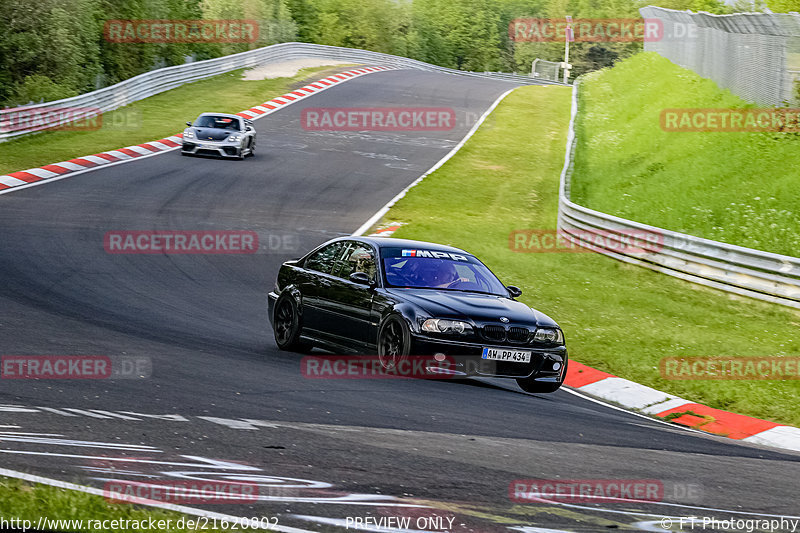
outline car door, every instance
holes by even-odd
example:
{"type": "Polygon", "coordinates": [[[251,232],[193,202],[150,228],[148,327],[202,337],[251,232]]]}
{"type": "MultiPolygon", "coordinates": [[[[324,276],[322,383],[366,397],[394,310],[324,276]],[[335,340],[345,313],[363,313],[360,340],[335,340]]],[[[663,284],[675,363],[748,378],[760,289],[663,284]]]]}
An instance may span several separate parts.
{"type": "Polygon", "coordinates": [[[302,274],[298,279],[298,288],[302,295],[302,313],[303,327],[315,336],[324,331],[325,318],[321,303],[321,294],[333,283],[334,277],[330,274],[339,260],[345,247],[345,242],[337,241],[321,248],[307,257],[303,265],[302,274]]]}
{"type": "Polygon", "coordinates": [[[374,283],[376,279],[376,251],[368,244],[356,241],[348,241],[347,245],[333,269],[332,274],[333,279],[329,285],[319,288],[319,305],[324,322],[322,326],[326,334],[330,336],[331,341],[363,351],[364,345],[370,342],[370,334],[375,322],[372,310],[372,302],[374,295],[373,287],[353,282],[349,278],[353,272],[365,272],[374,283]]]}

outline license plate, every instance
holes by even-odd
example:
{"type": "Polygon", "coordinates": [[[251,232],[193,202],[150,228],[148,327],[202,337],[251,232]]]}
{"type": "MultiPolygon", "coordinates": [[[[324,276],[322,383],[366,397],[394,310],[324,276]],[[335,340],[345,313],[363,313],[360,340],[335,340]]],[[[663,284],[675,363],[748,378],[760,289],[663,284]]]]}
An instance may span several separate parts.
{"type": "Polygon", "coordinates": [[[528,363],[531,361],[531,351],[484,347],[482,351],[482,359],[528,363]]]}
{"type": "Polygon", "coordinates": [[[200,149],[216,149],[216,146],[212,145],[201,145],[200,149]]]}

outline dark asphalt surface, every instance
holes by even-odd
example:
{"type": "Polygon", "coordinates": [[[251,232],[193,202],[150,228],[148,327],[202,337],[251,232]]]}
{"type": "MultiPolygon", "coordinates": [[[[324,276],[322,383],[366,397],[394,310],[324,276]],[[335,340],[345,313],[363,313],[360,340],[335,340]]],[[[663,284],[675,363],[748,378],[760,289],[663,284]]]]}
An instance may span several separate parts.
{"type": "MultiPolygon", "coordinates": [[[[701,487],[690,500],[694,505],[748,513],[798,514],[799,456],[694,433],[600,405],[562,391],[541,397],[522,393],[511,381],[309,380],[301,377],[300,356],[277,351],[267,319],[264,299],[282,262],[329,238],[351,233],[391,198],[448,152],[490,104],[512,84],[416,71],[392,71],[368,75],[329,89],[256,122],[259,137],[256,157],[242,162],[180,157],[176,151],[0,196],[0,352],[4,355],[99,355],[149,357],[154,371],[148,379],[102,380],[1,380],[0,404],[60,410],[0,408],[0,431],[59,435],[71,439],[153,446],[149,453],[181,463],[183,455],[247,462],[264,475],[323,481],[333,485],[328,494],[363,494],[422,499],[429,506],[446,508],[466,530],[489,531],[532,525],[575,531],[603,530],[645,520],[638,512],[672,516],[711,515],[701,510],[651,504],[588,504],[591,509],[535,504],[514,505],[508,498],[508,484],[515,479],[656,479],[668,487],[701,487]],[[450,132],[309,132],[300,128],[300,112],[305,107],[433,106],[454,108],[459,125],[450,132]],[[255,255],[110,255],[103,250],[104,233],[122,230],[245,230],[258,232],[262,248],[255,255]],[[268,421],[240,429],[198,416],[268,421]],[[99,418],[61,408],[101,410],[118,414],[99,418]],[[179,414],[184,420],[157,419],[146,415],[179,414]]],[[[0,467],[100,485],[110,473],[84,457],[114,454],[112,447],[32,441],[0,433],[0,467]]],[[[333,518],[397,513],[397,507],[284,501],[207,507],[241,516],[280,514],[280,523],[317,530],[332,529],[298,515],[333,518]]],[[[148,466],[137,473],[114,471],[113,476],[164,476],[165,469],[148,466]]],[[[666,490],[666,503],[687,504],[686,496],[666,490]]],[[[125,449],[119,455],[138,455],[136,449],[125,449]]]]}

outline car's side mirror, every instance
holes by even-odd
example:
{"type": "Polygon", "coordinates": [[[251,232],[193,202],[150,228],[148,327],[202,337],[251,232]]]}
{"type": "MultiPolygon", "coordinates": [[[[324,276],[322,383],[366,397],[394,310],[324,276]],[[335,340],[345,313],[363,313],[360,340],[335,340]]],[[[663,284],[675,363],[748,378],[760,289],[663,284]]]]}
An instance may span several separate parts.
{"type": "Polygon", "coordinates": [[[522,291],[519,287],[513,286],[507,286],[506,288],[509,294],[512,298],[516,298],[522,295],[522,291]]]}
{"type": "Polygon", "coordinates": [[[190,122],[186,122],[186,125],[190,127],[192,126],[192,123],[190,122]]]}
{"type": "Polygon", "coordinates": [[[349,277],[350,281],[362,285],[372,286],[372,282],[369,275],[363,272],[353,272],[349,277]]]}
{"type": "Polygon", "coordinates": [[[254,128],[250,126],[246,126],[246,131],[254,131],[254,128]]]}

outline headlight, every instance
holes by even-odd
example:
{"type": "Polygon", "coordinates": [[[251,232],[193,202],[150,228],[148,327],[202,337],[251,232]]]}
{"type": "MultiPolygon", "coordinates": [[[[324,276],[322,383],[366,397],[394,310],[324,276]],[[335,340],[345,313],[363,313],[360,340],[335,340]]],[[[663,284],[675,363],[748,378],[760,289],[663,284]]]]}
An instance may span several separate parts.
{"type": "Polygon", "coordinates": [[[194,138],[194,133],[191,131],[185,131],[183,137],[186,138],[194,138]]]}
{"type": "Polygon", "coordinates": [[[421,326],[422,331],[432,333],[442,333],[465,334],[472,333],[472,327],[469,323],[457,320],[437,319],[426,319],[421,326]]]}
{"type": "Polygon", "coordinates": [[[534,341],[539,342],[562,344],[564,341],[562,332],[558,329],[548,328],[540,328],[536,330],[534,337],[534,341]]]}
{"type": "Polygon", "coordinates": [[[240,141],[241,139],[241,135],[232,135],[227,138],[227,139],[229,142],[233,142],[240,141]]]}

